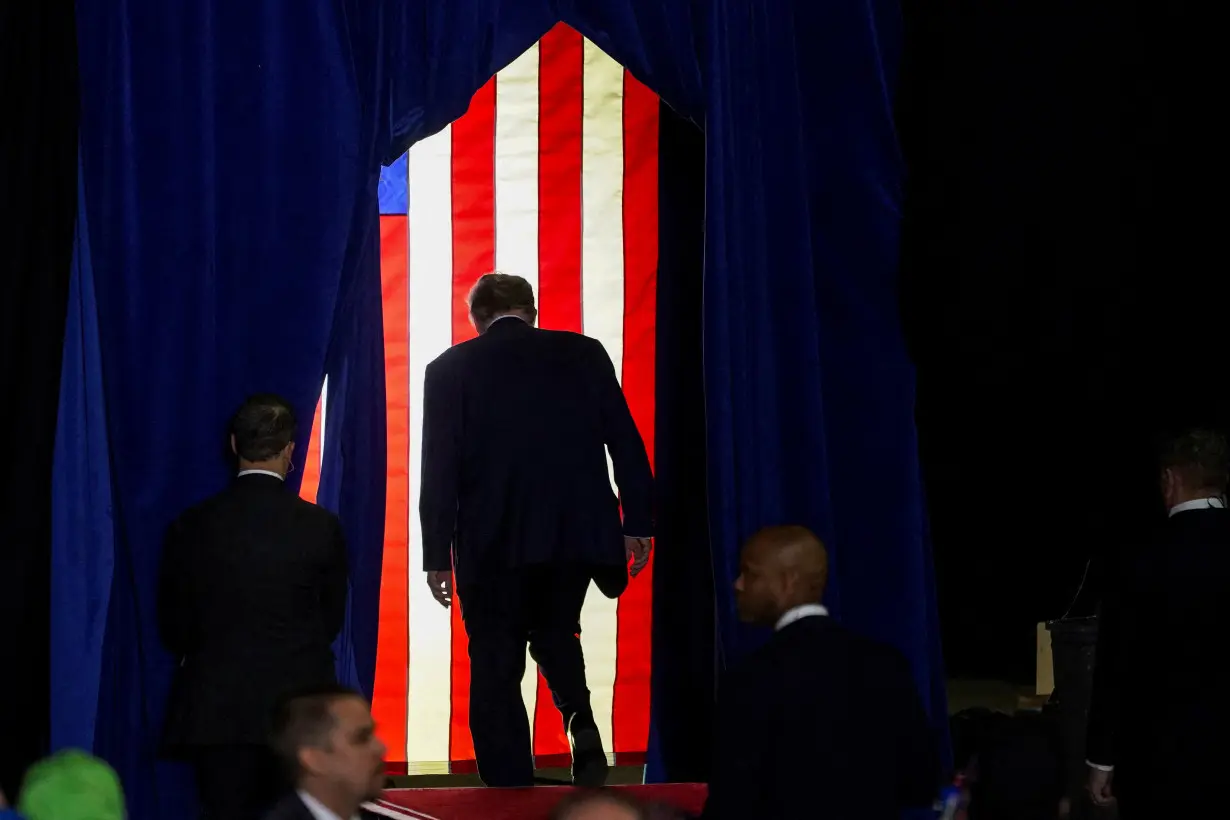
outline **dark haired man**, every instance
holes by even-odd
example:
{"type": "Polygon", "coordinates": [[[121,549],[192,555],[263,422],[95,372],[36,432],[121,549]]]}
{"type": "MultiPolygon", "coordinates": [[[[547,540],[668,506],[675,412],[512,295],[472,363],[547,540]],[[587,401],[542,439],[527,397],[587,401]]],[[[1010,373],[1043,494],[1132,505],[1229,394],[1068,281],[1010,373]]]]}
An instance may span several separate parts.
{"type": "Polygon", "coordinates": [[[1171,439],[1160,458],[1160,485],[1168,516],[1159,531],[1128,552],[1102,603],[1087,740],[1090,794],[1095,804],[1105,805],[1117,799],[1121,818],[1204,817],[1221,801],[1224,746],[1230,722],[1230,678],[1220,648],[1230,626],[1230,520],[1225,495],[1230,466],[1230,449],[1221,433],[1195,429],[1171,439]]]}
{"type": "Polygon", "coordinates": [[[287,796],[266,816],[266,820],[348,820],[362,816],[361,804],[380,797],[385,776],[385,745],[375,736],[375,727],[368,703],[355,692],[339,686],[327,686],[298,693],[280,704],[273,721],[271,740],[274,752],[294,788],[294,793],[287,796]]]}
{"type": "Polygon", "coordinates": [[[480,277],[469,297],[470,318],[480,335],[445,352],[428,366],[425,377],[420,509],[424,564],[432,592],[443,606],[451,605],[454,572],[471,656],[470,724],[480,775],[488,786],[521,787],[533,785],[532,737],[520,692],[527,643],[552,692],[573,745],[573,782],[598,787],[606,780],[607,762],[590,703],[579,636],[582,605],[591,580],[610,598],[627,588],[629,560],[633,576],[647,564],[652,533],[652,475],[646,451],[623,394],[611,360],[600,342],[582,334],[535,329],[536,311],[532,287],[521,277],[495,273],[480,277]],[[608,449],[620,495],[614,496],[608,471],[608,449]]]}
{"type": "Polygon", "coordinates": [[[286,690],[335,682],[335,663],[331,648],[344,620],[348,580],[345,543],[337,517],[284,489],[284,478],[291,468],[296,422],[291,407],[279,396],[261,395],[249,398],[233,417],[230,437],[239,475],[227,489],[181,515],[168,529],[162,563],[158,613],[164,644],[179,661],[163,738],[168,751],[194,763],[201,800],[209,820],[248,820],[259,816],[275,799],[278,779],[267,746],[268,716],[286,690]]]}

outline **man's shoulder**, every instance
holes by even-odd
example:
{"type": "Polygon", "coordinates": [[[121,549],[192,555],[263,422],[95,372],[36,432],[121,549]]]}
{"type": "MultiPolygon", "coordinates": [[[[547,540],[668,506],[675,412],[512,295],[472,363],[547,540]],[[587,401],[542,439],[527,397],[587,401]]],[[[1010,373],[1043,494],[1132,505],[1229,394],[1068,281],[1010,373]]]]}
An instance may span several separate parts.
{"type": "Polygon", "coordinates": [[[596,355],[606,349],[599,340],[577,332],[533,327],[530,332],[517,334],[514,340],[486,335],[477,336],[449,347],[427,365],[428,373],[439,375],[450,373],[486,356],[496,356],[511,342],[516,345],[531,344],[542,350],[568,351],[577,354],[596,355]]]}
{"type": "Polygon", "coordinates": [[[292,792],[280,801],[265,815],[264,820],[314,820],[312,813],[296,792],[292,792]]]}
{"type": "Polygon", "coordinates": [[[316,503],[304,499],[298,495],[287,492],[286,497],[286,503],[293,507],[297,517],[302,518],[320,526],[331,526],[340,524],[340,519],[335,513],[316,503]]]}
{"type": "Polygon", "coordinates": [[[203,499],[196,502],[182,511],[173,519],[172,526],[190,526],[219,516],[228,504],[233,496],[233,486],[229,486],[203,499]]]}
{"type": "Polygon", "coordinates": [[[909,676],[909,666],[905,656],[893,646],[865,635],[844,625],[831,617],[815,617],[802,619],[776,633],[771,644],[776,652],[789,662],[830,667],[835,663],[838,667],[873,678],[885,676],[909,676]]]}

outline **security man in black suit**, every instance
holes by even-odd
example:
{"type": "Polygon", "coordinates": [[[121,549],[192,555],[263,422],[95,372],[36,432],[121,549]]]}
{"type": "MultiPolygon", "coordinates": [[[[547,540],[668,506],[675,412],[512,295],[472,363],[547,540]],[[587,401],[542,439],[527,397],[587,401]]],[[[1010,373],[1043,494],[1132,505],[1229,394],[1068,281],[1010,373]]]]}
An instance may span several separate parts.
{"type": "Polygon", "coordinates": [[[1162,493],[1168,514],[1158,531],[1123,556],[1102,603],[1086,744],[1090,794],[1095,804],[1104,806],[1116,801],[1122,820],[1213,817],[1224,800],[1225,747],[1230,726],[1230,675],[1222,650],[1230,624],[1230,515],[1226,508],[1225,490],[1230,473],[1230,449],[1224,436],[1208,430],[1193,430],[1176,437],[1163,449],[1160,474],[1162,493]]]}
{"type": "Polygon", "coordinates": [[[936,743],[905,657],[894,649],[858,635],[834,621],[821,603],[828,572],[827,554],[821,541],[803,526],[782,526],[763,529],[746,543],[735,588],[740,618],[751,624],[774,627],[773,636],[732,670],[719,688],[709,794],[703,816],[707,820],[770,818],[777,820],[898,820],[904,810],[929,809],[939,787],[940,767],[936,743]]]}
{"type": "Polygon", "coordinates": [[[574,783],[595,787],[605,782],[607,763],[590,704],[579,635],[581,606],[592,579],[607,597],[617,597],[628,584],[628,563],[635,576],[648,562],[653,523],[651,467],[608,354],[599,341],[576,333],[537,329],[534,293],[526,279],[494,272],[479,278],[468,299],[471,319],[480,336],[449,349],[428,366],[425,377],[420,509],[425,567],[432,593],[443,606],[451,606],[454,573],[469,641],[471,664],[470,723],[480,775],[488,786],[523,787],[533,784],[532,736],[518,685],[525,673],[525,643],[549,684],[572,742],[574,783]],[[606,456],[609,449],[619,496],[612,491],[606,456]]]}
{"type": "Polygon", "coordinates": [[[304,687],[336,683],[335,662],[331,647],[343,624],[348,584],[346,547],[338,517],[286,490],[283,479],[291,471],[296,421],[290,405],[278,396],[262,395],[249,398],[232,419],[231,445],[238,462],[238,476],[229,488],[179,516],[167,533],[159,589],[159,618],[164,644],[179,660],[164,731],[166,750],[194,764],[202,803],[209,820],[249,820],[260,816],[276,798],[281,779],[267,745],[270,716],[284,693],[304,687]]]}

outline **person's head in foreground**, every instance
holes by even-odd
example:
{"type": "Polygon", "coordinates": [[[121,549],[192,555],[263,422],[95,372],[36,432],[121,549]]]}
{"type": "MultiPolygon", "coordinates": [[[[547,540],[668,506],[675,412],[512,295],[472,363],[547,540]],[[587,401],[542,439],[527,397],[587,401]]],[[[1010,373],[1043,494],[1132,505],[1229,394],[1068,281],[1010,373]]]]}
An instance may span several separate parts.
{"type": "Polygon", "coordinates": [[[773,625],[788,611],[804,604],[819,604],[827,582],[828,561],[825,547],[818,537],[805,527],[792,525],[770,527],[760,530],[745,543],[741,557],[740,574],[734,585],[739,613],[743,621],[758,625],[773,625]]]}
{"type": "Polygon", "coordinates": [[[1193,429],[1171,439],[1164,445],[1161,455],[1161,485],[1163,498],[1168,508],[1193,500],[1224,496],[1230,474],[1230,457],[1225,436],[1211,430],[1193,429]]]}
{"type": "Polygon", "coordinates": [[[20,814],[27,820],[123,820],[126,814],[123,792],[118,776],[110,766],[97,758],[76,750],[66,750],[36,763],[26,774],[17,807],[20,814]]]}
{"type": "Polygon", "coordinates": [[[231,421],[230,438],[232,452],[236,455],[240,470],[265,470],[285,476],[291,471],[296,422],[293,410],[287,401],[273,394],[262,394],[249,397],[236,412],[231,421]]]}
{"type": "Polygon", "coordinates": [[[375,736],[375,727],[368,703],[357,693],[340,686],[331,686],[303,692],[287,699],[279,707],[273,721],[272,742],[273,749],[298,790],[311,796],[340,817],[352,817],[363,802],[376,799],[381,794],[385,775],[385,745],[375,736]]]}
{"type": "Polygon", "coordinates": [[[638,802],[615,791],[601,790],[602,791],[579,792],[565,798],[558,804],[550,815],[551,820],[645,820],[648,816],[646,811],[638,802]]]}
{"type": "Polygon", "coordinates": [[[468,302],[471,323],[480,334],[485,333],[492,323],[505,316],[515,316],[533,326],[537,316],[533,289],[529,282],[522,277],[493,271],[480,277],[470,292],[468,302]]]}

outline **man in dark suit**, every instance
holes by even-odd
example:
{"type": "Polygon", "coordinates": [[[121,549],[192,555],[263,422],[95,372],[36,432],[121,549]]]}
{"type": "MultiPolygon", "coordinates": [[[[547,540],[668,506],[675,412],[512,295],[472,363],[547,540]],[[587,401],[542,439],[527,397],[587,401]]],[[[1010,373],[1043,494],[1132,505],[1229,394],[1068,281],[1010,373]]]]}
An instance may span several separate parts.
{"type": "Polygon", "coordinates": [[[719,691],[709,795],[703,816],[711,820],[762,817],[778,820],[898,820],[903,810],[930,807],[937,792],[940,774],[936,746],[906,660],[895,650],[857,635],[834,622],[820,602],[827,578],[827,555],[819,538],[801,526],[763,529],[746,543],[735,588],[740,617],[748,623],[775,627],[770,640],[733,669],[719,691]]]}
{"type": "Polygon", "coordinates": [[[343,687],[327,686],[301,692],[287,698],[278,708],[271,733],[273,748],[295,791],[283,798],[264,820],[346,820],[369,816],[360,809],[362,803],[380,798],[384,780],[386,747],[377,737],[369,705],[360,695],[343,687]]]}
{"type": "Polygon", "coordinates": [[[182,514],[167,531],[159,594],[159,621],[165,645],[179,660],[163,737],[167,750],[194,763],[202,803],[210,820],[247,820],[258,815],[271,804],[278,779],[267,746],[269,716],[281,695],[292,688],[335,682],[335,662],[331,647],[344,621],[348,581],[346,547],[338,518],[283,488],[294,447],[295,417],[288,403],[275,396],[254,396],[238,410],[231,424],[231,447],[238,460],[238,476],[228,489],[182,514]]]}
{"type": "Polygon", "coordinates": [[[451,604],[454,572],[471,656],[470,724],[480,774],[487,786],[516,787],[533,785],[530,729],[518,686],[525,672],[525,643],[551,688],[573,745],[573,782],[593,787],[604,783],[608,765],[590,705],[579,635],[581,606],[592,579],[609,598],[619,595],[627,585],[629,560],[635,576],[648,562],[652,527],[652,475],[646,451],[630,413],[611,361],[600,342],[579,334],[535,329],[534,291],[524,278],[496,273],[482,276],[469,295],[470,317],[480,335],[445,352],[428,366],[425,377],[420,510],[425,568],[432,593],[446,607],[451,604]],[[620,496],[612,492],[606,456],[609,451],[620,496]]]}
{"type": "Polygon", "coordinates": [[[1220,649],[1230,627],[1230,513],[1224,504],[1230,454],[1223,435],[1198,429],[1174,438],[1162,452],[1161,490],[1169,515],[1159,531],[1140,549],[1129,552],[1103,598],[1086,745],[1089,768],[1089,791],[1096,805],[1105,805],[1117,799],[1122,819],[1206,817],[1224,800],[1221,782],[1227,732],[1230,728],[1230,675],[1220,649]]]}

